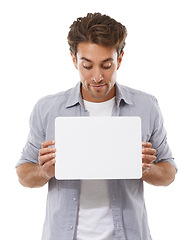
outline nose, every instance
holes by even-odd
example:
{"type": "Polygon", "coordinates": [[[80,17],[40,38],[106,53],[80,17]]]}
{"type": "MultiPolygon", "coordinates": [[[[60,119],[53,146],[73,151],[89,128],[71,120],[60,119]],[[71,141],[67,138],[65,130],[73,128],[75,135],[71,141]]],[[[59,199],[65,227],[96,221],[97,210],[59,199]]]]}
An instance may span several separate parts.
{"type": "Polygon", "coordinates": [[[101,69],[95,69],[95,71],[93,73],[91,80],[95,82],[96,83],[98,83],[102,81],[103,80],[103,76],[100,70],[101,69]]]}

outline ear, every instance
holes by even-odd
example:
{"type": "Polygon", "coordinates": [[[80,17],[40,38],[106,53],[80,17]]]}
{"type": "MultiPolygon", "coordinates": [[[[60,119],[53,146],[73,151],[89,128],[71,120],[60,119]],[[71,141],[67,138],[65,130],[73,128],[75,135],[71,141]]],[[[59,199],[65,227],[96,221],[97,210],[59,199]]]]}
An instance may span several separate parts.
{"type": "Polygon", "coordinates": [[[71,52],[70,53],[70,54],[72,58],[73,63],[76,69],[78,69],[76,56],[71,52]]]}
{"type": "Polygon", "coordinates": [[[118,63],[117,70],[119,69],[123,58],[124,52],[122,52],[119,57],[118,59],[118,63]]]}

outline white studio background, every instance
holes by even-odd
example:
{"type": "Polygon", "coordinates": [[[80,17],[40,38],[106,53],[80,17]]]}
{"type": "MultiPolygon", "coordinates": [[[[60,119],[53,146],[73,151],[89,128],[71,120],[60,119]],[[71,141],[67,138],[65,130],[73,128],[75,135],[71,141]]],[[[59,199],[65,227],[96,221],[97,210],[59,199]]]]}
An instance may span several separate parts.
{"type": "Polygon", "coordinates": [[[154,240],[187,239],[192,239],[191,224],[189,220],[192,214],[191,173],[192,164],[191,153],[192,118],[191,109],[192,98],[190,82],[192,78],[191,68],[192,64],[192,9],[190,1],[165,0],[157,1],[152,0],[118,1],[77,1],[23,0],[1,0],[0,5],[0,68],[1,90],[0,98],[1,110],[1,183],[0,213],[1,223],[0,239],[12,239],[29,240],[40,239],[45,215],[45,209],[47,186],[37,189],[28,189],[19,185],[14,167],[19,158],[27,137],[29,129],[28,124],[29,116],[36,101],[43,96],[65,90],[75,85],[79,81],[78,74],[71,61],[66,38],[70,25],[77,17],[85,16],[87,12],[99,12],[107,14],[126,25],[128,31],[128,35],[124,58],[118,77],[119,83],[153,94],[157,97],[165,120],[165,126],[168,132],[168,140],[179,169],[175,182],[170,187],[155,187],[145,184],[145,195],[151,233],[154,240]]]}

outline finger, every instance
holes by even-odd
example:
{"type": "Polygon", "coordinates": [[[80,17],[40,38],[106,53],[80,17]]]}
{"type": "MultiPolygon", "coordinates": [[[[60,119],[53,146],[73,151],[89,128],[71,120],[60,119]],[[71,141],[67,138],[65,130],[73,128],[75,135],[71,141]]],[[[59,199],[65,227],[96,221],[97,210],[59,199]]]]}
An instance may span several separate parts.
{"type": "Polygon", "coordinates": [[[51,178],[55,176],[55,159],[54,159],[50,160],[51,161],[45,163],[44,165],[40,167],[44,173],[44,174],[50,178],[51,178]]]}
{"type": "Polygon", "coordinates": [[[152,148],[143,148],[142,151],[143,154],[150,155],[155,155],[156,154],[156,150],[152,148]]]}
{"type": "Polygon", "coordinates": [[[151,169],[152,164],[150,164],[142,163],[142,173],[143,173],[151,169]]]}
{"type": "Polygon", "coordinates": [[[51,153],[55,153],[56,152],[56,148],[52,147],[46,147],[48,148],[43,148],[39,150],[39,156],[45,155],[51,153]]]}
{"type": "Polygon", "coordinates": [[[47,154],[39,157],[39,165],[42,166],[47,162],[55,158],[56,154],[54,153],[49,153],[51,154],[47,154]]]}
{"type": "Polygon", "coordinates": [[[44,172],[46,172],[50,169],[49,168],[55,165],[55,159],[54,158],[52,159],[51,160],[47,162],[42,166],[41,167],[44,172]]]}
{"type": "Polygon", "coordinates": [[[142,162],[145,163],[151,164],[152,163],[156,160],[156,156],[152,155],[150,155],[142,154],[142,162]]]}
{"type": "Polygon", "coordinates": [[[152,146],[153,145],[149,142],[142,142],[142,146],[146,148],[151,148],[152,146]]]}
{"type": "Polygon", "coordinates": [[[47,148],[47,147],[55,144],[55,140],[50,140],[42,143],[42,148],[47,148]]]}

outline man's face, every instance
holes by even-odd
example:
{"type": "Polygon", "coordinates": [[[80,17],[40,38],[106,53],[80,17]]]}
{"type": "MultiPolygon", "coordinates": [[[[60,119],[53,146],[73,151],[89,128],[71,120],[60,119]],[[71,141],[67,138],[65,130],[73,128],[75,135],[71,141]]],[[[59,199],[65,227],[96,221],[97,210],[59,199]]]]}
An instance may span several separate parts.
{"type": "Polygon", "coordinates": [[[80,75],[80,79],[82,84],[82,97],[86,100],[92,102],[103,102],[109,100],[115,96],[115,88],[114,86],[116,82],[117,72],[120,66],[121,60],[122,62],[123,52],[118,59],[117,57],[117,53],[115,48],[110,48],[102,46],[97,44],[89,43],[79,43],[77,50],[77,55],[76,57],[71,53],[73,61],[75,66],[78,70],[80,75]]]}

